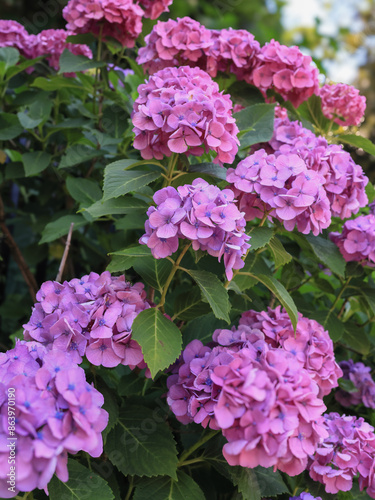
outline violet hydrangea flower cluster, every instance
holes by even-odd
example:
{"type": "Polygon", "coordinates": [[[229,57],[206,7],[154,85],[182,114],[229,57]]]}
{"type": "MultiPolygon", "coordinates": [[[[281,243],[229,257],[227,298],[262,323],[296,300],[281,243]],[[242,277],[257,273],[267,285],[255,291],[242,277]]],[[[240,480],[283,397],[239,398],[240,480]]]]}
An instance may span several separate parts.
{"type": "Polygon", "coordinates": [[[340,388],[335,393],[336,400],[339,401],[342,406],[347,407],[362,404],[369,408],[375,408],[375,382],[370,374],[371,370],[371,367],[367,366],[360,362],[355,363],[352,359],[340,361],[339,365],[343,372],[343,379],[351,381],[357,390],[352,392],[348,392],[340,388]]]}
{"type": "Polygon", "coordinates": [[[244,266],[244,262],[241,258],[251,246],[246,242],[251,238],[244,232],[246,224],[242,214],[238,209],[234,201],[234,196],[231,190],[220,190],[217,186],[211,185],[199,178],[194,180],[192,184],[180,186],[176,189],[170,186],[157,191],[153,198],[157,206],[152,206],[147,210],[148,219],[145,224],[146,233],[139,240],[141,244],[145,244],[151,249],[152,255],[156,258],[164,258],[171,255],[178,250],[179,239],[186,239],[192,241],[193,250],[202,250],[219,259],[223,258],[226,274],[229,281],[233,276],[233,269],[240,269],[244,266]]]}
{"type": "Polygon", "coordinates": [[[325,414],[322,424],[327,432],[327,436],[318,447],[309,464],[309,472],[312,479],[325,485],[325,491],[335,494],[339,491],[350,491],[353,484],[353,478],[359,474],[359,485],[361,490],[367,488],[367,493],[370,497],[375,498],[374,462],[375,450],[375,439],[374,428],[361,418],[350,416],[340,415],[336,413],[325,414]]]}
{"type": "Polygon", "coordinates": [[[241,324],[238,329],[216,331],[213,336],[214,347],[203,346],[199,340],[192,341],[184,350],[182,360],[175,373],[169,377],[167,402],[178,419],[183,423],[194,422],[216,429],[221,429],[228,442],[223,449],[223,454],[229,464],[252,468],[259,465],[279,469],[293,476],[306,469],[309,456],[313,454],[320,440],[328,435],[318,421],[325,409],[322,399],[318,396],[319,388],[308,373],[288,351],[273,347],[267,343],[262,332],[241,324]]]}
{"type": "Polygon", "coordinates": [[[371,214],[367,214],[347,221],[343,224],[342,233],[332,232],[329,235],[330,239],[337,245],[344,258],[347,262],[355,261],[371,267],[375,267],[375,215],[371,214]]]}
{"type": "Polygon", "coordinates": [[[255,217],[260,217],[265,213],[281,221],[288,231],[292,231],[295,227],[304,234],[312,233],[317,235],[330,225],[331,221],[330,205],[324,187],[324,177],[319,173],[308,168],[307,164],[298,154],[292,153],[276,155],[266,153],[265,149],[260,149],[240,162],[236,169],[230,168],[227,172],[227,181],[233,185],[233,190],[241,211],[244,211],[246,220],[251,220],[255,217]]]}
{"type": "Polygon", "coordinates": [[[135,42],[142,30],[142,19],[144,12],[140,6],[132,0],[70,0],[63,10],[63,16],[67,23],[67,29],[72,31],[76,34],[93,32],[96,36],[101,35],[103,39],[114,38],[124,47],[134,47],[135,42]]]}
{"type": "Polygon", "coordinates": [[[102,407],[104,398],[86,379],[84,370],[76,365],[70,356],[66,353],[54,350],[50,351],[36,342],[18,341],[15,348],[0,355],[0,440],[2,444],[0,450],[0,498],[8,498],[15,495],[9,492],[7,480],[9,451],[7,447],[9,432],[8,406],[13,409],[15,414],[15,434],[17,438],[16,460],[17,490],[27,492],[38,488],[47,490],[47,486],[54,473],[65,483],[68,479],[67,465],[68,453],[74,454],[82,450],[94,457],[101,456],[103,445],[101,433],[108,423],[108,414],[102,407]],[[14,405],[8,405],[8,390],[15,391],[14,405]]]}
{"type": "Polygon", "coordinates": [[[319,93],[322,103],[322,112],[328,119],[332,119],[336,123],[343,126],[359,125],[364,115],[366,107],[366,97],[359,94],[359,90],[352,86],[345,84],[340,83],[336,84],[325,84],[320,88],[319,93]]]}
{"type": "Polygon", "coordinates": [[[95,366],[114,367],[121,364],[133,367],[146,368],[140,345],[131,336],[132,323],[139,312],[151,307],[146,298],[143,283],[130,284],[126,282],[124,276],[112,277],[107,270],[99,275],[93,272],[81,278],[76,278],[62,284],[52,281],[44,282],[36,296],[38,301],[35,305],[29,322],[23,326],[25,339],[39,342],[51,349],[63,350],[69,353],[74,362],[81,363],[84,355],[95,366]]]}
{"type": "Polygon", "coordinates": [[[154,158],[162,159],[164,155],[169,157],[174,153],[184,153],[188,155],[200,156],[210,150],[218,153],[213,162],[221,164],[233,162],[238,149],[239,141],[237,137],[238,129],[232,116],[232,103],[229,96],[219,92],[219,88],[209,75],[197,67],[193,68],[185,66],[178,68],[167,68],[159,71],[150,77],[148,81],[138,87],[139,97],[135,100],[132,118],[135,134],[134,147],[140,150],[143,158],[148,159],[154,158]]]}
{"type": "Polygon", "coordinates": [[[338,386],[338,380],[342,375],[342,370],[335,360],[333,344],[328,332],[316,321],[305,317],[299,312],[298,321],[295,333],[290,319],[286,311],[279,306],[274,309],[269,308],[265,311],[259,312],[250,310],[243,313],[238,324],[258,329],[263,333],[267,342],[274,348],[282,348],[292,355],[301,366],[308,371],[309,375],[317,384],[319,388],[319,396],[323,397],[330,393],[332,389],[338,386]]]}
{"type": "Polygon", "coordinates": [[[321,497],[315,497],[309,493],[307,492],[303,492],[298,496],[290,497],[289,500],[322,500],[321,497]]]}

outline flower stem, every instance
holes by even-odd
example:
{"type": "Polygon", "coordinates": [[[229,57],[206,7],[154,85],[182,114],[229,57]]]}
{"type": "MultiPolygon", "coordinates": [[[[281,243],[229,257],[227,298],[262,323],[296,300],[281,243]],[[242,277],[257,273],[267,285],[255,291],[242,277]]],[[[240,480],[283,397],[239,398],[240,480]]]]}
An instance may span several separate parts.
{"type": "Polygon", "coordinates": [[[330,310],[329,311],[329,315],[333,312],[341,298],[344,292],[348,286],[350,282],[352,277],[350,276],[344,284],[336,298],[330,310]]]}
{"type": "Polygon", "coordinates": [[[202,436],[200,440],[199,440],[192,446],[181,455],[178,466],[181,466],[182,464],[186,465],[186,458],[188,458],[195,451],[212,438],[217,435],[220,431],[216,430],[217,431],[212,431],[202,436]]]}
{"type": "Polygon", "coordinates": [[[126,500],[130,500],[134,487],[133,482],[134,484],[134,480],[133,476],[130,476],[129,481],[129,485],[127,493],[125,498],[123,499],[126,500]]]}
{"type": "Polygon", "coordinates": [[[173,172],[178,160],[178,154],[174,153],[173,153],[169,160],[168,165],[167,175],[165,179],[164,180],[163,187],[170,186],[173,180],[173,172]]]}
{"type": "Polygon", "coordinates": [[[187,251],[191,245],[191,243],[190,243],[184,247],[181,253],[177,259],[174,263],[171,271],[168,277],[164,286],[161,298],[159,304],[156,306],[159,308],[163,308],[165,301],[167,292],[170,284],[174,276],[177,271],[182,260],[187,251]]]}

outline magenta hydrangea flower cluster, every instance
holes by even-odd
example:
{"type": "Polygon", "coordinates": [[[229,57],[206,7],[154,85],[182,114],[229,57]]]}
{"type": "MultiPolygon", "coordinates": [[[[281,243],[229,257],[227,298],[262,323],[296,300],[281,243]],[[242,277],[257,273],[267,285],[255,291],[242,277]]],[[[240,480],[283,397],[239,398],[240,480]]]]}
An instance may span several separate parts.
{"type": "Polygon", "coordinates": [[[29,50],[29,38],[30,36],[25,28],[19,23],[15,21],[11,20],[4,20],[0,19],[0,47],[13,47],[19,50],[22,56],[29,58],[30,57],[29,50]]]}
{"type": "Polygon", "coordinates": [[[134,47],[135,42],[142,30],[142,18],[144,13],[141,7],[132,0],[70,0],[63,10],[63,16],[67,23],[67,29],[72,31],[76,34],[83,33],[93,33],[97,36],[101,35],[103,39],[114,38],[124,47],[134,47]]]}
{"type": "Polygon", "coordinates": [[[141,151],[142,158],[149,159],[153,158],[162,159],[164,155],[169,157],[174,153],[184,153],[188,155],[200,156],[210,150],[218,154],[213,161],[220,164],[233,162],[238,149],[239,141],[237,137],[238,129],[232,116],[232,103],[229,96],[219,92],[218,84],[212,80],[210,76],[198,67],[192,68],[185,66],[178,68],[167,68],[157,72],[145,83],[138,87],[139,97],[135,100],[132,118],[135,136],[134,147],[141,151]]]}
{"type": "MultiPolygon", "coordinates": [[[[324,177],[324,186],[330,205],[330,209],[332,216],[344,219],[350,217],[358,212],[361,207],[367,206],[368,200],[365,190],[368,180],[361,166],[355,163],[348,152],[344,151],[342,145],[329,144],[323,136],[317,136],[312,132],[304,127],[297,121],[291,121],[287,118],[275,118],[273,137],[269,143],[258,146],[265,148],[267,152],[277,155],[296,154],[304,160],[309,169],[315,171],[324,177]]],[[[280,110],[276,112],[280,117],[280,110]]]]}
{"type": "Polygon", "coordinates": [[[329,119],[340,125],[344,126],[359,125],[364,115],[366,107],[366,97],[359,94],[359,90],[352,86],[341,83],[336,84],[325,84],[320,88],[319,93],[322,103],[322,113],[329,119]]]}
{"type": "Polygon", "coordinates": [[[173,0],[139,0],[139,4],[144,8],[144,17],[149,18],[154,20],[158,18],[163,12],[169,12],[169,7],[173,2],[173,0]]]}
{"type": "Polygon", "coordinates": [[[199,178],[194,180],[192,184],[180,186],[176,189],[170,186],[157,191],[153,197],[157,207],[152,206],[147,210],[148,219],[145,224],[146,233],[140,238],[139,242],[148,246],[155,258],[164,258],[171,255],[178,250],[179,239],[186,239],[192,241],[193,250],[202,250],[219,259],[223,258],[226,275],[229,281],[233,276],[233,269],[240,269],[244,266],[244,262],[241,258],[251,246],[246,242],[251,238],[244,232],[246,223],[242,214],[238,209],[234,201],[234,196],[231,190],[220,190],[217,186],[211,185],[199,178]]]}
{"type": "Polygon", "coordinates": [[[354,261],[359,262],[364,265],[375,267],[375,215],[371,214],[368,214],[346,221],[343,225],[341,233],[335,232],[331,232],[329,235],[330,239],[337,245],[346,262],[354,261]]]}
{"type": "Polygon", "coordinates": [[[350,491],[353,484],[353,478],[359,474],[359,485],[361,490],[367,488],[367,493],[370,497],[375,498],[375,481],[374,472],[375,440],[374,428],[362,419],[351,416],[340,415],[335,412],[324,415],[323,425],[327,431],[327,435],[319,445],[309,464],[309,472],[312,479],[325,485],[325,490],[329,493],[335,494],[339,491],[350,491]]]}
{"type": "Polygon", "coordinates": [[[315,497],[309,493],[307,492],[303,492],[298,496],[290,497],[289,500],[322,500],[321,497],[315,497]]]}
{"type": "Polygon", "coordinates": [[[367,366],[360,362],[355,363],[352,359],[340,361],[339,365],[343,372],[343,379],[351,381],[357,390],[353,392],[348,392],[341,388],[335,392],[335,398],[343,407],[355,406],[361,404],[369,408],[375,408],[375,382],[370,374],[371,370],[371,367],[367,366]]]}
{"type": "Polygon", "coordinates": [[[285,349],[271,347],[260,330],[241,324],[238,329],[226,330],[216,330],[213,335],[214,347],[205,346],[198,340],[192,341],[184,350],[180,364],[168,379],[167,401],[178,420],[185,424],[193,421],[222,431],[228,442],[224,445],[223,454],[229,464],[252,468],[260,465],[264,467],[272,466],[294,476],[306,469],[309,456],[313,454],[319,443],[328,434],[319,421],[326,407],[318,394],[319,388],[306,369],[301,366],[296,357],[285,349]]]}
{"type": "Polygon", "coordinates": [[[236,75],[237,80],[244,80],[256,86],[266,95],[267,90],[273,89],[296,106],[308,98],[319,90],[317,68],[313,66],[311,57],[303,55],[297,46],[287,47],[274,40],[261,47],[252,34],[244,30],[225,29],[221,30],[209,30],[199,23],[188,17],[164,22],[158,22],[149,35],[145,38],[146,46],[140,49],[137,61],[151,74],[162,67],[186,65],[197,66],[207,71],[211,76],[215,77],[218,71],[236,75]]]}
{"type": "Polygon", "coordinates": [[[332,341],[327,330],[315,320],[304,317],[300,312],[298,316],[298,321],[295,334],[292,323],[286,311],[279,306],[274,309],[269,308],[265,311],[259,312],[252,310],[247,311],[242,314],[239,323],[241,325],[246,325],[259,330],[263,333],[267,342],[274,348],[282,348],[295,357],[300,366],[307,370],[310,376],[317,384],[319,388],[319,398],[328,395],[332,389],[338,386],[338,380],[342,375],[342,371],[335,359],[332,341]]]}
{"type": "Polygon", "coordinates": [[[84,370],[76,365],[68,354],[60,351],[49,351],[39,343],[19,341],[15,348],[0,355],[0,440],[2,444],[0,448],[0,496],[5,499],[15,494],[9,494],[7,479],[9,452],[8,427],[13,420],[8,420],[8,407],[14,410],[15,434],[17,436],[16,469],[17,478],[16,487],[18,491],[31,491],[37,488],[47,490],[47,486],[54,473],[65,483],[68,479],[67,465],[68,453],[74,454],[82,450],[94,457],[101,456],[103,445],[101,433],[108,423],[108,414],[102,407],[104,398],[86,379],[84,370]],[[13,406],[8,404],[8,390],[16,393],[13,406]]]}
{"type": "Polygon", "coordinates": [[[68,352],[74,362],[81,363],[84,355],[95,366],[114,367],[120,364],[127,365],[132,369],[136,367],[146,368],[140,345],[131,336],[132,323],[139,312],[152,307],[146,299],[143,283],[130,284],[126,282],[124,276],[112,277],[107,270],[99,275],[93,272],[79,279],[75,278],[62,284],[51,281],[43,283],[36,297],[38,301],[35,305],[29,322],[23,326],[25,339],[39,342],[51,349],[56,349],[68,352]]]}
{"type": "Polygon", "coordinates": [[[317,235],[330,225],[331,221],[330,205],[324,187],[324,177],[319,173],[310,169],[304,160],[297,154],[291,153],[276,155],[266,153],[265,149],[260,149],[240,162],[235,169],[231,168],[227,170],[227,181],[233,185],[233,190],[241,211],[245,212],[245,220],[251,220],[255,217],[260,217],[265,213],[281,221],[287,230],[292,231],[295,227],[304,234],[312,233],[317,235]]]}

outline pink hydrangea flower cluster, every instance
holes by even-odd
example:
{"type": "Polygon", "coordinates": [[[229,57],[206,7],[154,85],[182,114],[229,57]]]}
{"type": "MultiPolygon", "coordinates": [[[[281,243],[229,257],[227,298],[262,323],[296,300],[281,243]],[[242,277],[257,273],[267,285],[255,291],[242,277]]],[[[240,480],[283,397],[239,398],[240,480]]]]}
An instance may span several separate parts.
{"type": "Polygon", "coordinates": [[[139,4],[145,9],[144,14],[145,17],[155,20],[164,12],[169,12],[169,7],[173,2],[173,0],[139,0],[139,4]]]}
{"type": "Polygon", "coordinates": [[[340,415],[336,413],[325,414],[323,423],[328,435],[318,447],[309,465],[310,474],[311,478],[324,484],[326,492],[335,494],[339,491],[351,491],[354,477],[359,473],[359,485],[361,490],[367,487],[367,494],[375,499],[374,462],[375,450],[375,439],[374,428],[362,419],[351,416],[340,415]]]}
{"type": "Polygon", "coordinates": [[[86,381],[84,370],[76,365],[68,354],[58,351],[49,351],[38,343],[19,341],[15,348],[0,355],[0,440],[2,444],[0,451],[0,498],[8,498],[15,495],[8,490],[9,456],[8,425],[13,420],[8,419],[8,408],[14,411],[15,433],[17,437],[16,462],[16,490],[28,492],[38,488],[47,490],[47,486],[54,473],[65,483],[68,479],[67,465],[68,453],[74,454],[82,450],[94,457],[100,456],[103,450],[102,433],[108,422],[108,414],[102,407],[105,399],[95,388],[86,381]],[[9,399],[15,404],[9,405],[7,393],[16,395],[9,399]]]}
{"type": "Polygon", "coordinates": [[[371,371],[371,367],[367,366],[360,362],[355,363],[352,359],[340,361],[339,365],[343,372],[343,379],[351,381],[357,390],[354,392],[347,392],[341,388],[335,392],[335,398],[343,407],[355,406],[361,404],[369,408],[375,408],[375,382],[370,373],[371,371]]]}
{"type": "Polygon", "coordinates": [[[319,91],[322,102],[322,113],[329,119],[340,125],[344,126],[359,125],[364,115],[366,107],[366,97],[359,94],[359,90],[352,86],[340,83],[338,84],[327,84],[322,86],[319,91]]]}
{"type": "Polygon", "coordinates": [[[63,16],[67,22],[67,28],[76,34],[83,33],[92,33],[97,36],[102,35],[103,39],[114,38],[124,47],[134,47],[135,41],[142,31],[142,18],[144,13],[140,6],[132,0],[70,0],[63,10],[63,16]]]}
{"type": "Polygon", "coordinates": [[[186,347],[178,372],[169,377],[167,402],[179,420],[184,423],[195,422],[216,429],[221,429],[228,442],[223,449],[223,454],[229,464],[252,468],[259,465],[279,469],[291,475],[299,474],[306,468],[309,455],[313,454],[320,440],[326,436],[326,430],[318,423],[326,406],[318,395],[319,388],[310,375],[298,362],[295,356],[283,349],[273,347],[266,342],[262,332],[242,324],[238,329],[216,331],[213,336],[217,347],[209,348],[196,339],[186,347]]]}
{"type": "Polygon", "coordinates": [[[234,202],[234,196],[231,190],[220,190],[217,186],[211,185],[199,178],[194,180],[192,184],[180,186],[176,189],[170,186],[157,191],[153,198],[157,207],[152,206],[147,210],[148,219],[145,224],[146,233],[140,238],[139,242],[148,246],[155,258],[165,258],[177,251],[179,244],[179,239],[186,239],[191,240],[193,249],[205,251],[220,260],[223,256],[226,275],[229,280],[233,277],[233,269],[240,269],[244,266],[244,262],[241,258],[251,246],[246,242],[251,238],[244,233],[246,223],[241,213],[234,202]]]}
{"type": "Polygon", "coordinates": [[[283,154],[297,154],[304,160],[310,170],[314,170],[324,177],[324,186],[330,205],[332,216],[339,217],[343,219],[348,218],[357,213],[360,208],[367,205],[368,199],[365,190],[368,180],[361,167],[354,162],[349,153],[345,151],[341,145],[328,144],[327,140],[321,136],[317,136],[312,132],[304,127],[297,121],[291,121],[286,118],[275,118],[273,137],[269,143],[257,147],[265,147],[268,153],[273,153],[277,156],[283,154]]]}
{"type": "Polygon", "coordinates": [[[269,308],[265,311],[259,312],[252,310],[243,313],[239,321],[239,325],[247,325],[252,328],[259,329],[265,336],[266,341],[273,347],[277,348],[281,347],[293,356],[300,365],[307,370],[310,376],[317,384],[319,388],[319,396],[323,397],[330,393],[332,389],[338,386],[338,380],[342,375],[342,371],[335,359],[332,341],[327,330],[316,321],[305,317],[300,313],[295,334],[290,318],[286,311],[279,306],[274,309],[269,308]]]}
{"type": "Polygon", "coordinates": [[[319,73],[317,68],[313,66],[311,57],[303,55],[297,46],[287,47],[272,39],[262,47],[258,57],[260,64],[254,70],[247,81],[253,84],[265,93],[269,89],[273,89],[285,99],[290,101],[296,108],[304,101],[319,90],[318,77],[319,73]]]}
{"type": "Polygon", "coordinates": [[[232,103],[229,96],[219,92],[219,87],[208,74],[196,67],[192,68],[186,66],[178,68],[167,68],[156,73],[145,83],[138,87],[139,97],[135,100],[132,118],[135,134],[134,147],[140,150],[143,158],[148,159],[154,158],[161,159],[165,156],[170,156],[174,153],[184,153],[188,155],[200,156],[210,150],[218,153],[213,162],[221,164],[233,162],[238,149],[239,141],[237,137],[238,129],[232,116],[232,103]]]}
{"type": "Polygon", "coordinates": [[[304,234],[312,232],[316,236],[331,224],[330,204],[323,186],[324,180],[323,176],[314,170],[309,169],[305,161],[297,154],[291,153],[276,155],[266,153],[265,149],[260,149],[240,162],[236,169],[230,168],[227,172],[227,181],[233,185],[233,190],[241,211],[244,211],[246,220],[251,220],[255,217],[259,217],[265,212],[281,221],[288,231],[292,231],[295,227],[304,234]]]}
{"type": "Polygon", "coordinates": [[[371,214],[367,214],[347,221],[343,224],[342,233],[332,232],[329,235],[330,239],[337,245],[346,262],[355,261],[371,267],[375,267],[375,215],[371,214]]]}
{"type": "Polygon", "coordinates": [[[151,307],[146,298],[143,283],[130,284],[126,282],[124,276],[113,278],[108,271],[99,275],[93,272],[81,278],[76,278],[62,284],[52,281],[44,282],[36,297],[38,301],[35,305],[29,322],[23,326],[25,339],[38,341],[50,349],[58,349],[68,352],[76,364],[81,362],[84,355],[95,366],[114,367],[121,364],[133,367],[146,368],[140,345],[130,337],[132,324],[138,313],[151,307]]]}
{"type": "Polygon", "coordinates": [[[29,50],[30,52],[29,41],[29,35],[26,29],[19,23],[15,21],[11,20],[4,20],[0,19],[0,47],[13,47],[19,50],[21,54],[25,57],[30,58],[29,50]]]}

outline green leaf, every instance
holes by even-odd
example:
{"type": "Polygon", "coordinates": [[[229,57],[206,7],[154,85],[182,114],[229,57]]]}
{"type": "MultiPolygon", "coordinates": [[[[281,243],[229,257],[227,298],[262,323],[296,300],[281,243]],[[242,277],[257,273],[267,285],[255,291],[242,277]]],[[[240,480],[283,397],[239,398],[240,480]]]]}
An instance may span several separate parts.
{"type": "Polygon", "coordinates": [[[102,500],[113,500],[114,498],[113,492],[107,483],[103,478],[91,471],[76,460],[68,459],[68,464],[69,480],[65,482],[60,481],[55,475],[48,484],[49,498],[52,500],[83,500],[89,498],[96,498],[102,500]]]}
{"type": "Polygon", "coordinates": [[[37,118],[32,118],[28,113],[24,111],[21,111],[17,113],[17,115],[18,119],[21,124],[23,128],[30,130],[33,129],[42,123],[43,119],[39,117],[37,118]]]}
{"type": "Polygon", "coordinates": [[[310,314],[310,318],[314,319],[324,327],[329,333],[330,337],[334,343],[342,338],[344,331],[344,325],[336,316],[335,310],[331,312],[329,311],[315,311],[310,314]]]}
{"type": "Polygon", "coordinates": [[[273,229],[263,226],[252,228],[249,234],[251,236],[251,240],[249,242],[251,245],[251,251],[254,251],[265,246],[269,242],[273,235],[273,229]]]}
{"type": "Polygon", "coordinates": [[[0,67],[0,68],[3,67],[2,74],[6,73],[8,69],[17,64],[20,58],[20,54],[18,50],[16,48],[10,47],[1,47],[0,50],[0,63],[2,63],[0,67]]]}
{"type": "Polygon", "coordinates": [[[124,170],[123,162],[114,162],[105,168],[104,176],[103,199],[104,201],[124,195],[132,191],[134,191],[152,182],[160,176],[160,172],[148,171],[124,170]]]}
{"type": "Polygon", "coordinates": [[[148,479],[143,479],[136,487],[133,499],[134,500],[205,500],[205,497],[202,491],[196,482],[189,476],[185,473],[179,470],[177,476],[177,481],[168,477],[159,477],[148,479]]]}
{"type": "Polygon", "coordinates": [[[351,380],[347,379],[341,378],[338,381],[339,387],[343,390],[350,393],[354,393],[358,392],[358,389],[351,380]]]}
{"type": "Polygon", "coordinates": [[[331,270],[336,274],[341,277],[345,277],[345,267],[346,263],[337,246],[333,242],[329,240],[319,236],[307,235],[305,238],[311,247],[316,257],[331,270]]]}
{"type": "Polygon", "coordinates": [[[245,107],[247,107],[259,103],[264,103],[264,97],[258,88],[247,83],[243,81],[237,81],[228,87],[228,92],[231,97],[232,101],[245,107]]]}
{"type": "Polygon", "coordinates": [[[15,138],[23,132],[23,127],[20,123],[17,116],[13,114],[7,113],[0,113],[0,140],[10,140],[15,138]]]}
{"type": "Polygon", "coordinates": [[[80,144],[75,144],[67,149],[59,164],[59,168],[66,168],[76,166],[88,161],[104,156],[106,153],[106,151],[92,148],[86,145],[80,144]]]}
{"type": "Polygon", "coordinates": [[[222,180],[226,180],[226,176],[227,170],[213,163],[199,163],[201,164],[190,165],[189,168],[189,172],[205,174],[222,180]]]}
{"type": "Polygon", "coordinates": [[[128,114],[124,112],[124,110],[117,106],[107,106],[104,111],[102,121],[102,125],[105,131],[109,133],[113,138],[122,138],[126,132],[128,128],[128,114]]]}
{"type": "Polygon", "coordinates": [[[67,78],[62,76],[53,75],[49,79],[42,77],[37,77],[31,85],[31,87],[35,87],[47,91],[54,91],[64,89],[78,89],[83,90],[84,88],[79,82],[71,78],[67,78]]]}
{"type": "Polygon", "coordinates": [[[176,446],[173,436],[168,424],[164,422],[157,411],[142,406],[128,406],[121,410],[118,422],[112,431],[108,434],[105,450],[109,460],[125,475],[135,475],[148,477],[165,475],[177,479],[176,469],[178,460],[176,446]]]}
{"type": "Polygon", "coordinates": [[[66,38],[66,42],[70,43],[79,44],[90,44],[96,41],[97,40],[95,36],[91,33],[83,33],[81,34],[70,35],[66,38]]]}
{"type": "Polygon", "coordinates": [[[365,355],[369,354],[371,346],[369,339],[363,329],[359,329],[356,325],[345,323],[345,329],[342,338],[342,342],[361,354],[365,355]]]}
{"type": "Polygon", "coordinates": [[[139,313],[132,325],[132,338],[138,342],[141,346],[143,355],[153,378],[157,372],[166,368],[175,361],[181,352],[182,344],[182,339],[181,332],[173,322],[169,320],[157,308],[150,308],[139,313]]]}
{"type": "Polygon", "coordinates": [[[270,275],[271,277],[272,274],[270,270],[261,255],[257,255],[251,252],[246,258],[244,267],[240,271],[233,279],[234,283],[238,286],[241,291],[244,291],[252,287],[256,284],[258,280],[254,275],[253,269],[257,269],[260,274],[270,275]]]}
{"type": "Polygon", "coordinates": [[[224,287],[221,281],[212,273],[205,271],[185,270],[197,283],[202,293],[202,296],[205,297],[210,305],[213,312],[217,318],[230,322],[229,314],[230,308],[229,298],[227,290],[224,287]]]}
{"type": "Polygon", "coordinates": [[[74,223],[74,230],[75,230],[89,223],[80,215],[65,215],[54,221],[47,224],[42,232],[42,237],[39,243],[40,244],[52,242],[61,237],[68,234],[70,227],[71,223],[74,223]]]}
{"type": "Polygon", "coordinates": [[[229,470],[233,483],[238,488],[238,492],[242,495],[242,500],[261,500],[261,491],[257,479],[256,475],[253,469],[246,468],[244,467],[236,466],[234,467],[230,467],[229,470]]]}
{"type": "Polygon", "coordinates": [[[367,197],[368,197],[369,203],[372,203],[375,199],[375,189],[373,184],[372,184],[370,180],[367,184],[365,189],[367,197]]]}
{"type": "Polygon", "coordinates": [[[327,131],[331,125],[331,121],[324,116],[322,110],[321,98],[314,94],[308,100],[304,102],[299,106],[297,110],[301,117],[307,120],[311,123],[320,131],[327,131]]]}
{"type": "Polygon", "coordinates": [[[246,148],[254,144],[268,141],[272,138],[274,127],[274,112],[275,104],[257,104],[250,106],[239,112],[233,115],[236,119],[236,123],[242,133],[240,137],[241,149],[246,148]]]}
{"type": "Polygon", "coordinates": [[[60,68],[58,74],[78,72],[86,71],[87,70],[106,66],[107,63],[103,61],[95,61],[86,57],[82,55],[75,55],[71,53],[68,49],[65,49],[60,58],[59,63],[60,68]]]}
{"type": "Polygon", "coordinates": [[[258,484],[260,488],[262,497],[275,496],[288,492],[288,489],[279,471],[275,471],[271,468],[264,468],[259,466],[254,469],[258,484]]]}
{"type": "Polygon", "coordinates": [[[138,246],[130,247],[110,254],[112,258],[112,262],[107,266],[107,270],[111,272],[121,272],[126,270],[132,267],[137,258],[142,257],[150,257],[151,253],[150,249],[144,245],[140,245],[138,246]]]}
{"type": "Polygon", "coordinates": [[[140,275],[145,282],[153,288],[162,292],[164,284],[165,284],[170,273],[172,268],[172,264],[169,260],[165,259],[156,259],[153,257],[146,258],[142,257],[143,258],[137,258],[132,266],[136,272],[140,275]]]}
{"type": "Polygon", "coordinates": [[[199,340],[204,344],[206,344],[212,340],[212,334],[215,329],[223,328],[227,328],[227,322],[216,318],[213,313],[210,312],[209,314],[194,319],[188,322],[183,331],[183,345],[186,346],[190,342],[195,339],[199,340]]]}
{"type": "Polygon", "coordinates": [[[51,161],[52,157],[51,155],[43,151],[36,152],[26,153],[22,155],[22,160],[24,167],[26,176],[37,175],[48,167],[51,161]]]}
{"type": "Polygon", "coordinates": [[[129,196],[125,198],[113,199],[103,202],[101,199],[86,209],[92,217],[97,218],[108,215],[120,215],[127,214],[139,211],[146,212],[148,205],[142,200],[129,196]]]}
{"type": "Polygon", "coordinates": [[[91,180],[83,178],[79,178],[68,176],[66,180],[66,186],[69,193],[74,200],[85,205],[86,206],[90,206],[101,198],[102,194],[101,190],[97,183],[91,180]]]}
{"type": "Polygon", "coordinates": [[[337,137],[340,141],[345,143],[362,149],[366,152],[374,156],[375,156],[375,144],[373,143],[368,139],[362,136],[353,134],[344,134],[337,137]]]}
{"type": "Polygon", "coordinates": [[[186,292],[179,295],[177,297],[174,304],[174,317],[184,321],[188,321],[200,316],[204,315],[210,312],[210,308],[208,304],[202,301],[201,293],[198,288],[194,288],[194,289],[187,293],[186,292]]]}
{"type": "Polygon", "coordinates": [[[269,242],[269,246],[273,254],[275,263],[275,267],[276,269],[282,265],[284,265],[288,263],[292,260],[292,256],[286,251],[283,245],[279,239],[275,236],[274,235],[269,242]]]}

